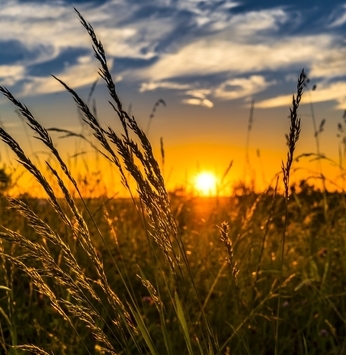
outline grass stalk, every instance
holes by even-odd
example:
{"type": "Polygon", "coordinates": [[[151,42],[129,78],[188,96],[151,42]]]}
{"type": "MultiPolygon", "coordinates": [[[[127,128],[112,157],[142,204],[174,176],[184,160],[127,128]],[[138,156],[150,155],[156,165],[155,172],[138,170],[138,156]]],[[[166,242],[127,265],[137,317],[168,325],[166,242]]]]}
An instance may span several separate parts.
{"type": "Polygon", "coordinates": [[[281,285],[283,277],[284,260],[285,254],[286,237],[288,221],[288,203],[289,199],[290,175],[297,141],[298,141],[301,129],[301,122],[299,117],[298,119],[298,109],[302,97],[306,79],[306,75],[303,69],[298,79],[296,96],[293,95],[292,100],[292,106],[290,109],[290,125],[289,134],[285,136],[288,149],[287,158],[286,163],[282,162],[282,167],[284,187],[285,205],[284,225],[283,229],[281,245],[280,265],[279,288],[276,317],[275,342],[275,355],[278,355],[279,345],[279,329],[280,313],[282,289],[281,285]]]}

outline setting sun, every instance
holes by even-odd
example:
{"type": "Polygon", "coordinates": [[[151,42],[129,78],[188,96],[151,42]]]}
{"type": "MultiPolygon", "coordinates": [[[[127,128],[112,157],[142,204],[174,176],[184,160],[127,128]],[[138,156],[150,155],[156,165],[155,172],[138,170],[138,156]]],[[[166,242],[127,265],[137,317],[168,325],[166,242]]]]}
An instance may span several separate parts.
{"type": "Polygon", "coordinates": [[[197,192],[205,196],[211,195],[215,195],[217,190],[217,179],[214,173],[204,171],[204,172],[199,173],[195,178],[194,182],[194,186],[197,192]]]}

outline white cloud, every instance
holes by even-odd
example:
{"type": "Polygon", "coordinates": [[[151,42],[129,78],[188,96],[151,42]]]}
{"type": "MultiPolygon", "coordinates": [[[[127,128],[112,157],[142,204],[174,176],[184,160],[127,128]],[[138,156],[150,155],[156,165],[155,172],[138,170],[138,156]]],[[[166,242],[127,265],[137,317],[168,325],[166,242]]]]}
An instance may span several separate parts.
{"type": "MultiPolygon", "coordinates": [[[[80,57],[77,64],[65,67],[65,69],[59,73],[55,75],[73,89],[93,83],[98,76],[97,69],[91,59],[92,58],[80,57]]],[[[44,94],[62,91],[66,90],[61,84],[50,76],[48,77],[29,77],[30,80],[24,86],[21,95],[26,96],[31,96],[39,94],[44,94]]],[[[112,79],[116,82],[121,81],[121,75],[112,79]]],[[[112,61],[110,61],[109,66],[112,67],[112,61]]]]}
{"type": "Polygon", "coordinates": [[[220,84],[215,86],[210,89],[202,89],[196,88],[185,92],[185,95],[192,96],[192,98],[187,98],[182,100],[183,103],[194,105],[200,105],[205,107],[212,108],[214,104],[208,97],[212,97],[223,100],[232,100],[242,98],[248,98],[272,85],[275,82],[267,82],[263,76],[251,76],[247,78],[235,78],[227,80],[220,84]]]}
{"type": "Polygon", "coordinates": [[[211,89],[195,89],[191,90],[187,90],[185,94],[189,96],[192,96],[192,98],[187,98],[182,100],[183,103],[193,105],[199,105],[204,107],[211,108],[215,105],[214,104],[213,102],[206,97],[209,95],[211,95],[212,91],[211,89]]]}
{"type": "Polygon", "coordinates": [[[192,96],[192,98],[187,98],[182,100],[182,103],[193,105],[198,105],[203,106],[208,108],[212,108],[214,106],[213,102],[206,98],[206,96],[211,94],[212,90],[210,89],[202,89],[194,88],[194,84],[184,84],[166,81],[159,82],[154,82],[142,83],[139,91],[142,92],[155,90],[160,89],[180,90],[182,95],[192,96]]]}
{"type": "Polygon", "coordinates": [[[256,108],[270,108],[284,106],[289,107],[292,102],[292,95],[283,95],[273,98],[257,102],[256,103],[256,108]]]}
{"type": "MultiPolygon", "coordinates": [[[[85,30],[80,24],[76,13],[66,3],[59,1],[44,4],[37,2],[23,3],[15,0],[7,1],[2,0],[0,16],[0,38],[4,41],[15,40],[20,42],[23,47],[36,54],[36,58],[30,64],[43,62],[55,58],[64,50],[71,48],[85,48],[90,49],[90,40],[85,30]]],[[[96,9],[81,3],[78,8],[87,21],[91,23],[105,47],[109,56],[140,58],[150,58],[154,55],[150,48],[159,37],[174,27],[166,20],[154,19],[150,21],[141,20],[127,25],[119,25],[123,17],[119,16],[125,9],[126,3],[118,4],[114,1],[110,1],[96,9]],[[162,27],[161,32],[156,31],[158,27],[162,27]]]]}
{"type": "MultiPolygon", "coordinates": [[[[281,25],[285,23],[288,19],[288,14],[281,9],[268,9],[270,10],[255,11],[247,12],[231,16],[228,22],[224,24],[223,28],[227,30],[228,34],[230,31],[235,37],[238,42],[240,38],[248,37],[253,35],[257,38],[259,33],[264,32],[270,31],[272,34],[279,29],[281,25]]],[[[251,40],[251,38],[247,38],[247,41],[251,40]]]]}
{"type": "Polygon", "coordinates": [[[314,78],[326,78],[341,77],[346,76],[346,60],[345,62],[346,54],[346,48],[339,44],[335,44],[334,46],[330,46],[325,52],[317,52],[312,62],[310,71],[309,75],[314,78]]]}
{"type": "MultiPolygon", "coordinates": [[[[314,103],[321,102],[333,101],[338,102],[336,108],[342,110],[346,109],[346,82],[344,81],[337,82],[326,84],[320,84],[315,91],[312,92],[309,96],[306,92],[304,96],[303,94],[302,104],[312,102],[314,103]]],[[[288,107],[291,106],[292,100],[292,95],[281,95],[274,98],[266,100],[261,101],[256,103],[256,108],[270,108],[284,106],[288,107]]]]}
{"type": "Polygon", "coordinates": [[[188,98],[190,99],[186,99],[182,100],[182,102],[187,104],[194,105],[198,105],[203,106],[209,108],[211,108],[215,105],[211,101],[207,99],[193,98],[188,98]]]}
{"type": "Polygon", "coordinates": [[[161,88],[164,89],[185,90],[190,88],[192,86],[188,84],[183,84],[167,81],[162,81],[160,82],[146,82],[142,83],[139,90],[140,92],[151,91],[161,88]]]}
{"type": "MultiPolygon", "coordinates": [[[[149,21],[139,20],[122,28],[113,28],[103,25],[102,27],[98,26],[97,34],[106,49],[107,55],[118,57],[127,57],[134,58],[149,59],[157,55],[155,48],[160,38],[166,35],[174,29],[173,19],[153,19],[149,21]]],[[[85,42],[89,45],[88,41],[85,42]]]]}
{"type": "Polygon", "coordinates": [[[330,28],[334,28],[339,27],[345,24],[346,22],[346,5],[344,5],[336,10],[333,16],[334,18],[331,22],[328,27],[330,28]]]}
{"type": "Polygon", "coordinates": [[[62,1],[55,1],[54,7],[56,11],[52,12],[52,6],[44,3],[34,3],[29,4],[21,2],[10,0],[4,0],[2,9],[1,14],[2,17],[7,17],[15,19],[22,18],[24,14],[24,16],[28,18],[41,20],[54,19],[58,18],[65,12],[62,1]]]}
{"type": "MultiPolygon", "coordinates": [[[[178,0],[174,5],[175,9],[179,11],[186,11],[194,15],[192,20],[196,24],[198,28],[203,27],[209,27],[215,29],[220,29],[224,27],[230,20],[234,15],[229,10],[238,6],[240,3],[232,0],[227,0],[222,3],[216,4],[212,1],[208,2],[207,1],[202,3],[198,0],[178,0]]],[[[171,4],[173,5],[173,1],[171,4]]]]}
{"type": "MultiPolygon", "coordinates": [[[[78,21],[71,21],[72,17],[76,18],[76,16],[70,8],[64,7],[60,1],[53,4],[31,3],[20,3],[15,0],[3,2],[0,14],[0,31],[2,40],[15,40],[20,42],[24,47],[30,50],[39,50],[38,55],[40,54],[42,47],[61,49],[61,47],[69,45],[74,47],[78,42],[76,35],[82,31],[75,32],[73,30],[78,26],[78,21]]],[[[56,56],[59,51],[54,51],[56,56]]]]}
{"type": "Polygon", "coordinates": [[[255,75],[248,78],[237,78],[228,80],[222,83],[214,92],[214,96],[218,98],[225,99],[236,99],[246,97],[250,97],[255,94],[264,90],[270,85],[273,84],[266,81],[264,77],[259,75],[255,75]]]}
{"type": "Polygon", "coordinates": [[[1,85],[9,86],[13,85],[16,81],[20,80],[24,77],[25,73],[25,69],[23,66],[19,65],[0,65],[0,79],[1,85]]]}
{"type": "MultiPolygon", "coordinates": [[[[1,72],[7,71],[9,67],[13,70],[43,63],[57,58],[63,51],[75,48],[86,49],[90,50],[90,57],[93,62],[85,56],[78,57],[78,64],[69,68],[57,69],[54,74],[71,83],[76,87],[92,83],[95,79],[97,65],[92,55],[91,40],[79,21],[77,15],[70,6],[66,6],[65,2],[57,1],[44,4],[37,2],[24,3],[16,0],[3,0],[1,5],[0,18],[0,40],[5,41],[15,40],[31,53],[27,59],[17,61],[16,66],[2,67],[1,72]]],[[[158,38],[167,31],[171,30],[174,25],[169,25],[167,20],[162,21],[165,25],[163,30],[157,31],[160,19],[151,21],[142,20],[128,25],[119,25],[120,21],[124,19],[128,4],[113,0],[95,9],[86,4],[80,4],[78,8],[82,14],[94,27],[106,50],[110,63],[113,57],[139,58],[147,59],[155,55],[153,48],[158,38]],[[119,16],[123,12],[123,17],[119,16]]],[[[49,76],[45,78],[40,77],[26,76],[27,81],[22,92],[31,96],[37,93],[60,91],[61,87],[49,76]]],[[[23,79],[24,69],[22,71],[6,76],[6,81],[2,78],[2,84],[11,85],[15,84],[18,80],[23,79]]]]}
{"type": "Polygon", "coordinates": [[[196,98],[205,99],[207,95],[210,95],[212,91],[211,89],[194,89],[186,92],[187,95],[190,95],[196,98]]]}
{"type": "MultiPolygon", "coordinates": [[[[148,69],[142,70],[140,74],[144,77],[149,77],[155,80],[159,80],[188,75],[203,75],[220,73],[225,72],[242,73],[267,70],[274,70],[296,66],[306,66],[311,63],[316,62],[322,62],[327,55],[326,52],[333,46],[333,37],[326,35],[316,35],[314,36],[300,36],[275,40],[270,38],[264,39],[258,43],[238,43],[234,41],[217,38],[207,38],[198,40],[185,46],[175,53],[162,55],[160,60],[148,69]]],[[[330,62],[329,64],[332,68],[334,63],[330,62]]]]}

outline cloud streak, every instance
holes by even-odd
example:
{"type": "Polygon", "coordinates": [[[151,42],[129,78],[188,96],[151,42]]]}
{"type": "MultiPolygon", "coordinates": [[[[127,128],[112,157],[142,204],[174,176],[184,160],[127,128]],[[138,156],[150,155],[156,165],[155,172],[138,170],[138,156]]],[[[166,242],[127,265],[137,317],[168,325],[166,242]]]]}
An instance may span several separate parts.
{"type": "Polygon", "coordinates": [[[346,5],[342,5],[344,6],[338,8],[337,11],[334,12],[330,19],[331,22],[330,22],[328,27],[331,28],[335,28],[343,26],[346,22],[346,5]]]}
{"type": "MultiPolygon", "coordinates": [[[[346,90],[346,81],[339,81],[332,83],[319,85],[316,90],[311,93],[311,95],[304,95],[302,100],[302,104],[307,104],[311,101],[313,103],[332,101],[335,101],[337,104],[336,108],[342,110],[346,110],[346,98],[345,94],[346,90]]],[[[292,102],[292,95],[282,95],[271,99],[261,101],[256,103],[256,108],[270,108],[284,106],[289,107],[292,102]]]]}

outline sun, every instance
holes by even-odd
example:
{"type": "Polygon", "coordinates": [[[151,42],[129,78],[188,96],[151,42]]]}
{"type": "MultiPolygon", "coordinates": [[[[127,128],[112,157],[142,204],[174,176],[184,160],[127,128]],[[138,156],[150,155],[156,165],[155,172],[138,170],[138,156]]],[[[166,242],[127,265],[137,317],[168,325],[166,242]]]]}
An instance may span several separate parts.
{"type": "Polygon", "coordinates": [[[205,171],[201,172],[197,175],[196,176],[194,180],[194,187],[197,192],[204,196],[209,196],[216,195],[217,189],[217,177],[213,173],[205,171]]]}

